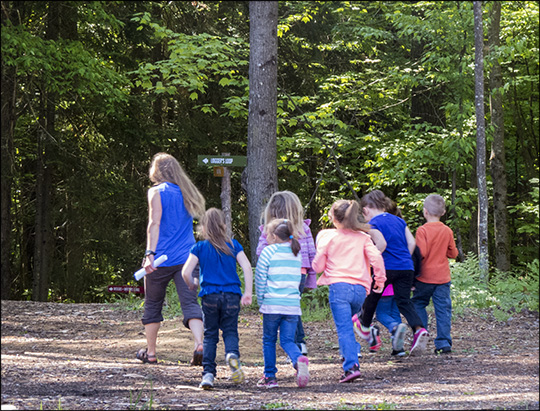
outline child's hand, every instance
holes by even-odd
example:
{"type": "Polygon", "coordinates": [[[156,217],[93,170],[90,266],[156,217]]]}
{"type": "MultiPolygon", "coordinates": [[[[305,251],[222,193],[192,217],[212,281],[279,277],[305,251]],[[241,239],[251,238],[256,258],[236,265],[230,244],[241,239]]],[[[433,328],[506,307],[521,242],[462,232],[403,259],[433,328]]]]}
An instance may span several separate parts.
{"type": "Polygon", "coordinates": [[[378,293],[382,293],[384,289],[384,284],[385,283],[381,284],[376,283],[374,289],[373,287],[373,292],[378,293]]]}
{"type": "Polygon", "coordinates": [[[189,282],[188,287],[191,291],[197,290],[199,285],[199,279],[197,278],[192,278],[192,281],[189,282]]]}
{"type": "Polygon", "coordinates": [[[251,305],[252,303],[252,295],[250,294],[246,294],[242,296],[241,300],[241,304],[244,306],[251,305]]]}

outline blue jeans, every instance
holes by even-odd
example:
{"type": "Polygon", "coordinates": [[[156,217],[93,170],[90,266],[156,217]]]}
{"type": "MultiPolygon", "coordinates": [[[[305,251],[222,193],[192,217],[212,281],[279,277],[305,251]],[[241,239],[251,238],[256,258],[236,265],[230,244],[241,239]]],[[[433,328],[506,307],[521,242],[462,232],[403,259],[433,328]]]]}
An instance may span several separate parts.
{"type": "Polygon", "coordinates": [[[337,332],[339,345],[341,354],[345,360],[342,367],[346,371],[351,369],[354,365],[358,363],[359,344],[356,339],[351,318],[354,314],[360,310],[366,297],[366,290],[364,286],[360,285],[345,283],[334,283],[329,286],[329,302],[337,332]]]}
{"type": "Polygon", "coordinates": [[[394,297],[390,295],[381,297],[377,305],[376,312],[376,319],[391,333],[394,328],[395,327],[402,322],[399,310],[395,301],[394,297]]]}
{"type": "Polygon", "coordinates": [[[202,297],[202,306],[204,329],[203,352],[203,374],[210,373],[216,376],[216,356],[217,344],[219,340],[219,330],[221,329],[226,354],[233,353],[240,357],[239,348],[239,341],[237,324],[240,310],[240,302],[241,296],[233,293],[216,293],[212,294],[208,294],[202,297]]]}
{"type": "Polygon", "coordinates": [[[434,308],[436,321],[437,335],[434,341],[436,349],[452,346],[451,330],[452,305],[450,291],[451,282],[443,284],[431,284],[415,281],[415,289],[413,293],[412,301],[418,314],[422,321],[424,328],[428,327],[428,318],[426,308],[432,298],[434,308]]]}
{"type": "Polygon", "coordinates": [[[291,359],[295,367],[299,356],[301,356],[301,352],[294,340],[297,327],[297,323],[300,317],[299,315],[271,314],[263,314],[263,340],[264,374],[266,378],[274,378],[277,372],[276,361],[276,345],[279,331],[280,344],[284,351],[291,359]]]}

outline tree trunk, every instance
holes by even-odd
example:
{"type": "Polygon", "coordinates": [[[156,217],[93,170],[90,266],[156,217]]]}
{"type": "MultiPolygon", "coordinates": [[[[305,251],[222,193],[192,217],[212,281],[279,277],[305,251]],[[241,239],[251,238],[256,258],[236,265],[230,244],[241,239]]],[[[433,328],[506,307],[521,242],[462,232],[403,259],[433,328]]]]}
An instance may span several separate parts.
{"type": "MultiPolygon", "coordinates": [[[[55,113],[56,97],[53,92],[47,92],[44,87],[44,92],[41,101],[40,129],[38,133],[36,183],[36,224],[33,275],[33,287],[32,300],[37,301],[48,301],[49,279],[51,268],[53,244],[51,204],[52,184],[50,160],[52,148],[52,137],[55,133],[55,113]]],[[[48,3],[48,16],[46,40],[57,40],[59,36],[60,22],[60,11],[61,3],[53,1],[48,3]]]]}
{"type": "Polygon", "coordinates": [[[475,98],[477,131],[476,135],[477,145],[477,170],[478,192],[478,247],[479,265],[481,278],[484,282],[488,281],[489,256],[488,251],[488,204],[486,174],[486,148],[485,125],[484,102],[484,68],[483,53],[484,41],[482,17],[481,1],[474,1],[473,5],[474,13],[475,55],[475,98]]]}
{"type": "MultiPolygon", "coordinates": [[[[13,160],[14,156],[13,143],[13,139],[15,120],[16,71],[16,67],[7,67],[4,63],[3,57],[1,63],[1,161],[1,250],[0,254],[1,274],[1,299],[6,300],[10,298],[11,292],[12,273],[11,268],[12,261],[11,254],[11,231],[12,227],[11,216],[11,193],[13,181],[13,160]]],[[[11,17],[10,2],[2,2],[1,23],[3,27],[11,17]]]]}
{"type": "MultiPolygon", "coordinates": [[[[507,194],[506,162],[504,142],[504,117],[501,90],[503,86],[501,68],[497,58],[493,58],[493,66],[490,75],[490,91],[491,122],[494,132],[490,162],[490,169],[493,182],[493,195],[495,247],[495,260],[497,269],[504,271],[510,271],[510,251],[508,233],[507,194]]],[[[488,50],[500,46],[500,33],[501,1],[495,1],[492,6],[491,21],[488,38],[488,50]]]]}
{"type": "Polygon", "coordinates": [[[277,31],[278,1],[249,1],[250,25],[249,99],[247,165],[247,175],[249,226],[249,235],[251,246],[251,258],[252,264],[256,264],[256,247],[260,233],[258,228],[264,207],[270,196],[278,189],[277,174],[277,67],[277,31]]]}

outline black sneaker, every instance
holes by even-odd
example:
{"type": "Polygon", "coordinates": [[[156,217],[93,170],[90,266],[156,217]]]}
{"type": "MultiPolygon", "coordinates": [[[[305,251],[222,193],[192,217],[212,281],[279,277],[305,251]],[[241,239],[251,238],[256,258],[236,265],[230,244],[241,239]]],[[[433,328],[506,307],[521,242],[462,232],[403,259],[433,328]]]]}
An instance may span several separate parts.
{"type": "Polygon", "coordinates": [[[369,351],[372,352],[378,352],[381,347],[382,343],[381,339],[379,335],[380,333],[379,328],[377,325],[373,325],[375,326],[370,327],[370,332],[369,351]]]}
{"type": "Polygon", "coordinates": [[[396,351],[398,350],[393,350],[391,354],[392,356],[396,356],[401,357],[406,355],[405,351],[404,350],[396,351]]]}
{"type": "Polygon", "coordinates": [[[446,347],[438,348],[437,348],[434,350],[435,354],[439,355],[442,354],[448,354],[452,352],[451,348],[448,346],[444,346],[446,347]]]}

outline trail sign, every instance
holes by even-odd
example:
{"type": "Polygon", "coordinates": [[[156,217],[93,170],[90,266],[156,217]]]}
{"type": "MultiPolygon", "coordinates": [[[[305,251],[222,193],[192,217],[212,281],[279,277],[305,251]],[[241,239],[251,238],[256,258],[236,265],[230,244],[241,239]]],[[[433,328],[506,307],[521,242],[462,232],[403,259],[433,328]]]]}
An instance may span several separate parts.
{"type": "Polygon", "coordinates": [[[247,164],[247,156],[220,156],[202,155],[198,155],[198,165],[219,166],[236,166],[245,167],[247,164]]]}
{"type": "Polygon", "coordinates": [[[144,287],[140,286],[128,286],[126,285],[122,286],[110,285],[108,287],[108,291],[110,292],[125,293],[133,292],[134,293],[144,294],[144,287]]]}

